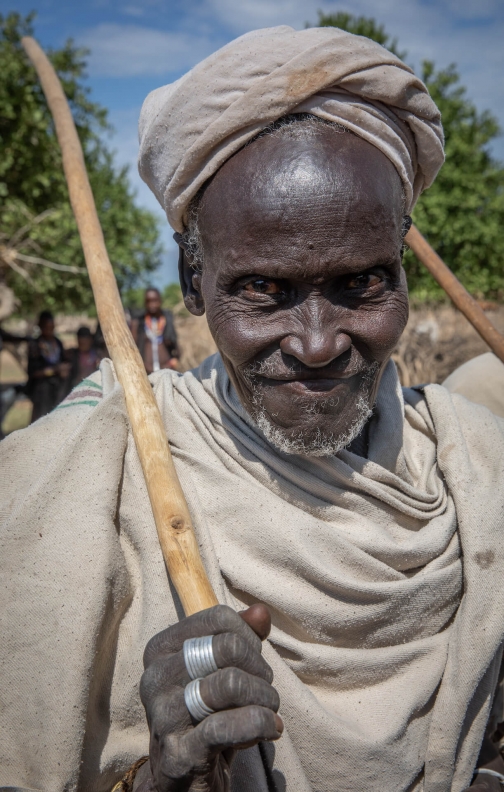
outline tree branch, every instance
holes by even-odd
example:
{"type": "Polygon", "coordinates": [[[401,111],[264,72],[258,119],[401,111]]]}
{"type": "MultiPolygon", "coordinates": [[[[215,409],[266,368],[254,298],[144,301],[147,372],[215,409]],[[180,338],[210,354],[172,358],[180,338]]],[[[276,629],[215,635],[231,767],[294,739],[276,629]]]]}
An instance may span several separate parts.
{"type": "Polygon", "coordinates": [[[16,258],[30,264],[39,264],[58,271],[69,272],[74,274],[87,273],[86,268],[63,265],[52,262],[39,257],[30,256],[16,252],[16,258]]]}

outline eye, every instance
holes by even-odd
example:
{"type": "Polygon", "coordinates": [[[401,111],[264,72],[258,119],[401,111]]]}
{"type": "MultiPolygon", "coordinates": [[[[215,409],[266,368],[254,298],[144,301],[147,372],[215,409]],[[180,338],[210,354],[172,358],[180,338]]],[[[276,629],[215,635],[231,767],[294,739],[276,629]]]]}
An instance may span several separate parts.
{"type": "Polygon", "coordinates": [[[285,293],[277,281],[263,278],[255,278],[244,285],[244,289],[248,292],[252,293],[268,295],[279,295],[285,293]]]}
{"type": "Polygon", "coordinates": [[[347,281],[347,288],[352,289],[364,289],[371,288],[375,286],[380,284],[384,279],[375,273],[364,273],[354,277],[347,281]]]}

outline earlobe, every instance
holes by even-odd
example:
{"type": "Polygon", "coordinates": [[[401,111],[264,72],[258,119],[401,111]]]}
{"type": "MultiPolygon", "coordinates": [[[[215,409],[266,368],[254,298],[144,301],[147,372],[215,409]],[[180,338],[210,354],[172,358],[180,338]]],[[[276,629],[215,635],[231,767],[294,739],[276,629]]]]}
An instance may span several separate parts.
{"type": "Polygon", "coordinates": [[[201,294],[201,274],[195,271],[191,266],[184,248],[179,243],[179,257],[178,266],[180,283],[186,308],[195,316],[202,316],[205,312],[205,308],[203,298],[201,294]]]}

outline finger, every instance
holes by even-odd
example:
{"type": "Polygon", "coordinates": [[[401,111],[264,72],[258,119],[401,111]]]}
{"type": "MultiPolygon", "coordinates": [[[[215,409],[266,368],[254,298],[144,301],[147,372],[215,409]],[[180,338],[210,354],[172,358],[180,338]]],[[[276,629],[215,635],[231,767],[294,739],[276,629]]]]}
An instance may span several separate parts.
{"type": "MultiPolygon", "coordinates": [[[[200,681],[200,694],[205,704],[216,712],[254,705],[267,708],[274,712],[278,711],[280,702],[278,692],[264,680],[235,668],[225,668],[200,681]]],[[[150,728],[159,734],[178,731],[182,732],[195,725],[186,705],[183,687],[172,687],[169,691],[156,695],[149,710],[148,719],[150,728]]]]}
{"type": "Polygon", "coordinates": [[[212,645],[214,658],[218,668],[235,667],[243,670],[250,674],[258,676],[264,679],[270,684],[273,679],[273,673],[271,668],[259,652],[251,648],[250,645],[234,632],[214,636],[212,645]]]}
{"type": "Polygon", "coordinates": [[[212,760],[218,755],[235,749],[249,747],[260,741],[277,740],[283,731],[283,723],[280,717],[269,709],[253,706],[212,714],[195,728],[187,731],[180,736],[167,732],[151,735],[150,753],[154,780],[157,789],[173,788],[173,780],[194,780],[211,772],[212,760]]]}
{"type": "Polygon", "coordinates": [[[144,654],[144,668],[163,655],[167,655],[180,651],[186,639],[208,635],[215,635],[228,632],[234,632],[257,651],[261,652],[261,641],[251,628],[237,613],[227,606],[218,605],[184,619],[153,637],[147,644],[144,654]]]}
{"type": "Polygon", "coordinates": [[[262,642],[267,638],[271,630],[271,616],[267,607],[260,603],[256,603],[244,611],[239,612],[239,616],[247,623],[259,638],[262,642]]]}
{"type": "Polygon", "coordinates": [[[231,709],[252,705],[256,705],[270,709],[275,712],[279,710],[280,699],[276,689],[259,677],[247,673],[237,668],[230,667],[220,670],[200,681],[200,693],[206,705],[216,711],[231,709]]]}
{"type": "MultiPolygon", "coordinates": [[[[176,688],[182,688],[189,682],[190,678],[185,665],[183,651],[159,658],[146,667],[140,682],[140,694],[142,702],[148,713],[156,697],[167,693],[176,688]]],[[[270,684],[274,678],[272,670],[260,653],[252,649],[248,643],[234,633],[227,633],[214,636],[212,645],[214,658],[218,668],[223,669],[230,667],[242,670],[250,674],[261,678],[270,684]]]]}
{"type": "Polygon", "coordinates": [[[243,708],[222,712],[218,712],[208,717],[194,729],[186,733],[181,741],[186,743],[189,750],[194,750],[194,755],[204,756],[208,759],[227,749],[238,749],[251,746],[260,741],[278,740],[281,735],[284,727],[281,718],[269,709],[257,706],[249,706],[243,708]]]}

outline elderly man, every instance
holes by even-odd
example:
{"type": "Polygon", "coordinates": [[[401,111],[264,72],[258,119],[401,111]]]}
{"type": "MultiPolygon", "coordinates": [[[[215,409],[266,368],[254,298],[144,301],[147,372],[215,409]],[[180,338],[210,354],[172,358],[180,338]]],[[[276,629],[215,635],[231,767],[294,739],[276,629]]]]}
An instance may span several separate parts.
{"type": "Polygon", "coordinates": [[[180,246],[180,270],[186,305],[194,315],[205,313],[220,353],[184,376],[166,370],[151,376],[209,576],[222,605],[185,619],[166,574],[120,388],[107,361],[51,415],[3,444],[4,520],[1,555],[5,573],[1,783],[44,790],[109,790],[213,792],[454,792],[499,789],[504,764],[490,738],[503,718],[498,686],[504,630],[502,519],[504,435],[501,419],[438,386],[401,390],[390,355],[406,323],[409,305],[400,255],[409,212],[420,192],[431,183],[443,160],[440,116],[422,83],[396,57],[371,41],[333,29],[294,30],[284,27],[254,32],[224,47],[176,83],[152,93],[142,110],[140,171],[165,208],[180,246]]]}

